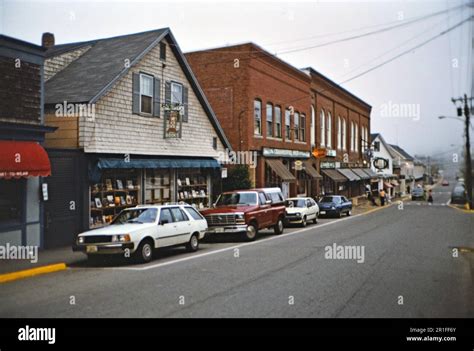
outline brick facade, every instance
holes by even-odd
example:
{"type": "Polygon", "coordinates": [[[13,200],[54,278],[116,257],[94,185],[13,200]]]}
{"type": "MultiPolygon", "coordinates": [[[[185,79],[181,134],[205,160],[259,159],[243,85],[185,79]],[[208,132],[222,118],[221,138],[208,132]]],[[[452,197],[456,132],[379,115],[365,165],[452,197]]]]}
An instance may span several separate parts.
{"type": "MultiPolygon", "coordinates": [[[[234,150],[255,151],[259,153],[257,169],[250,173],[255,186],[260,187],[268,185],[265,175],[265,159],[262,155],[262,149],[267,148],[309,152],[311,148],[310,141],[310,134],[311,98],[309,94],[310,82],[310,77],[297,69],[267,53],[253,43],[204,51],[188,53],[186,57],[217,116],[234,150]],[[261,102],[261,135],[255,135],[254,104],[255,99],[261,102]],[[295,124],[295,114],[305,115],[304,136],[296,141],[295,124]],[[291,118],[291,131],[289,140],[285,134],[285,109],[291,109],[294,113],[291,118]],[[273,112],[273,131],[271,136],[268,132],[266,110],[269,103],[273,112]],[[276,106],[281,110],[281,137],[278,133],[276,127],[276,106]]],[[[293,183],[290,193],[293,195],[297,192],[293,183]]],[[[300,127],[299,133],[303,132],[300,127]]]]}

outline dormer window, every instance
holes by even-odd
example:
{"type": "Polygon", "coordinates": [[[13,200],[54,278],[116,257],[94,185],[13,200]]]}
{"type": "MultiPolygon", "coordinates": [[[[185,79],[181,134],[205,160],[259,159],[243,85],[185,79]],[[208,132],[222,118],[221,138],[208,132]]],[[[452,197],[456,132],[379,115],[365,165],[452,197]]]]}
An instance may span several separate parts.
{"type": "Polygon", "coordinates": [[[140,113],[152,114],[153,89],[153,77],[145,74],[140,74],[140,113]]]}

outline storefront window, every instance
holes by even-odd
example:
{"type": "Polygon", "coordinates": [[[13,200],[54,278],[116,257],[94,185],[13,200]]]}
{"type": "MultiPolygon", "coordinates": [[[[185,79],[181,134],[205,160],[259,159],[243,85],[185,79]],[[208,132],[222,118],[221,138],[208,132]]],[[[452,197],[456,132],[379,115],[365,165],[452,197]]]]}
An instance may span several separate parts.
{"type": "Polygon", "coordinates": [[[201,169],[191,170],[179,170],[178,172],[176,181],[177,185],[177,197],[178,201],[182,201],[191,205],[199,209],[210,207],[209,184],[208,177],[201,169]]]}
{"type": "Polygon", "coordinates": [[[0,180],[0,224],[11,222],[20,222],[22,218],[23,210],[23,196],[22,196],[25,185],[24,180],[0,180]]]}
{"type": "Polygon", "coordinates": [[[172,188],[171,175],[170,170],[145,170],[145,204],[163,204],[172,201],[172,188]]]}
{"type": "Polygon", "coordinates": [[[96,184],[91,187],[90,202],[90,227],[98,227],[109,223],[125,208],[135,206],[141,203],[141,171],[137,170],[107,170],[103,174],[101,183],[96,184]]]}

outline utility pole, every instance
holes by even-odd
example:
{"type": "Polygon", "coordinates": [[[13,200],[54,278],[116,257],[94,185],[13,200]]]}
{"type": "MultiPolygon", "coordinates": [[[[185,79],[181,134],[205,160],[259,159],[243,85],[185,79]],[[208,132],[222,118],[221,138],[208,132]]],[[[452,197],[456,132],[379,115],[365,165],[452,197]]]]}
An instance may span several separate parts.
{"type": "Polygon", "coordinates": [[[466,139],[465,148],[465,182],[467,194],[467,200],[469,209],[474,209],[474,205],[472,193],[472,166],[471,162],[470,141],[470,117],[472,108],[472,104],[474,97],[469,97],[465,94],[463,98],[452,99],[453,104],[462,103],[461,107],[458,107],[458,116],[461,117],[464,113],[465,121],[465,135],[466,139]]]}

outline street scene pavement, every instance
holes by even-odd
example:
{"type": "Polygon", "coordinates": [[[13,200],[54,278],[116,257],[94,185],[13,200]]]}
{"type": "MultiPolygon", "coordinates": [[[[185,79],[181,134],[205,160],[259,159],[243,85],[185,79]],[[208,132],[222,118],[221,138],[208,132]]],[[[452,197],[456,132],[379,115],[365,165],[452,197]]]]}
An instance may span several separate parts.
{"type": "Polygon", "coordinates": [[[303,229],[294,227],[278,237],[263,231],[260,240],[249,243],[230,238],[215,238],[204,244],[197,253],[185,254],[179,249],[169,249],[159,253],[151,263],[139,265],[112,265],[92,266],[84,262],[80,262],[64,271],[0,285],[0,317],[350,317],[472,317],[474,289],[472,279],[474,258],[473,251],[461,249],[474,246],[472,232],[474,217],[448,206],[451,189],[437,186],[433,189],[435,201],[431,206],[427,202],[405,201],[367,213],[341,219],[321,219],[319,223],[303,229]],[[335,245],[364,247],[363,262],[358,263],[356,259],[325,259],[325,247],[335,245]]]}

